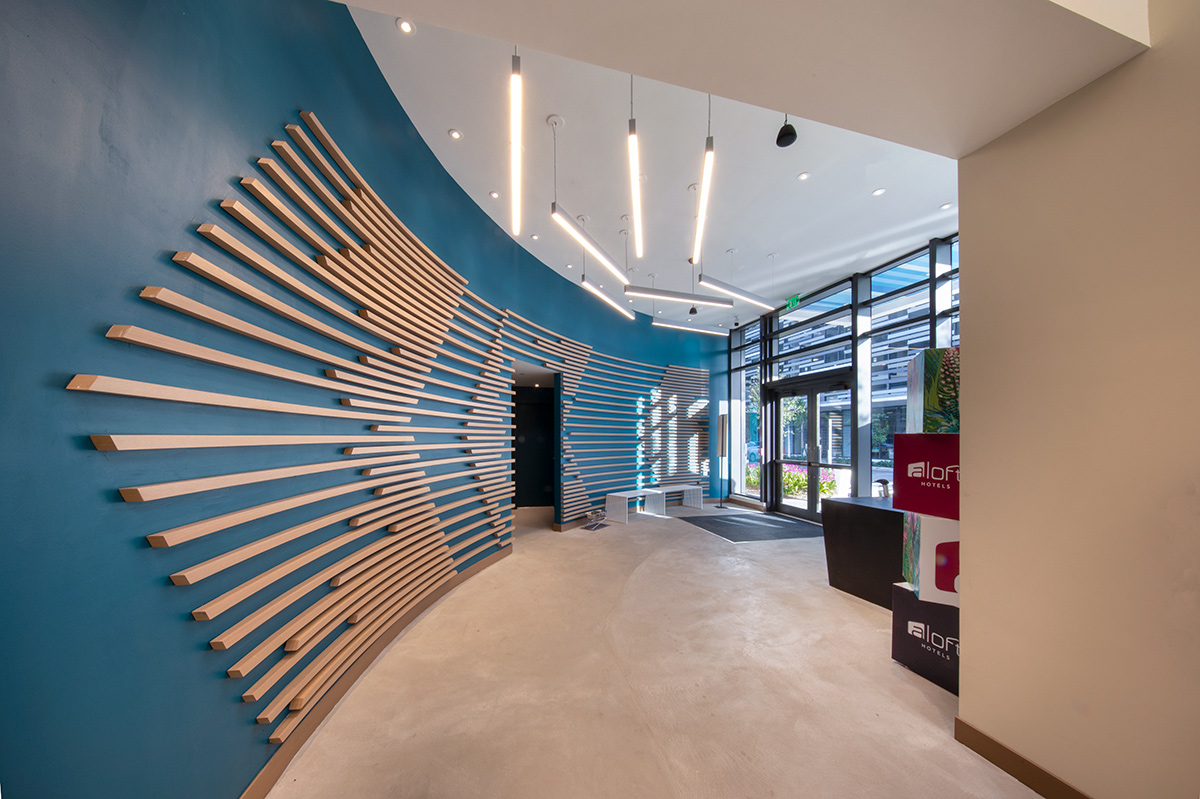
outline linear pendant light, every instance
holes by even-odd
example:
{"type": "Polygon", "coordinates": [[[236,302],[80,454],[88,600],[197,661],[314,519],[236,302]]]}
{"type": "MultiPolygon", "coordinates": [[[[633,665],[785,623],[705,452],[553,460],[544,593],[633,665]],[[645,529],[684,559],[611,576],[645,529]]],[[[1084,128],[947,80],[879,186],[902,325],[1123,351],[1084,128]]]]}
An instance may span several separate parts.
{"type": "Polygon", "coordinates": [[[680,292],[650,287],[629,285],[624,288],[625,295],[629,296],[655,299],[697,305],[726,308],[733,308],[733,301],[720,297],[680,292]]]}
{"type": "Polygon", "coordinates": [[[634,314],[630,311],[622,306],[616,301],[603,292],[596,284],[589,280],[584,274],[581,278],[581,285],[586,289],[626,317],[631,320],[635,319],[634,314]]]}
{"type": "Polygon", "coordinates": [[[729,333],[728,329],[720,327],[705,325],[700,325],[685,323],[679,323],[657,319],[652,322],[652,326],[660,327],[719,336],[728,337],[729,333]]]}
{"type": "Polygon", "coordinates": [[[735,299],[739,299],[768,310],[774,310],[774,306],[766,298],[711,277],[701,273],[698,281],[700,285],[725,294],[735,299]]]}
{"type": "Polygon", "coordinates": [[[693,252],[691,262],[699,265],[708,203],[711,186],[711,179],[714,160],[713,137],[708,135],[706,142],[706,147],[703,164],[703,170],[693,252]]]}
{"type": "Polygon", "coordinates": [[[522,189],[521,171],[522,151],[522,83],[520,57],[514,53],[512,57],[512,71],[510,79],[510,149],[511,171],[512,234],[519,237],[521,229],[521,211],[522,189]]]}
{"type": "Polygon", "coordinates": [[[636,122],[633,111],[633,77],[631,74],[630,83],[630,102],[631,110],[629,122],[629,131],[628,142],[631,188],[632,206],[633,211],[632,216],[634,234],[635,254],[636,258],[641,259],[644,251],[643,242],[642,214],[640,184],[640,164],[638,142],[636,130],[636,122]]]}
{"type": "Polygon", "coordinates": [[[551,203],[551,215],[553,219],[590,253],[624,285],[628,285],[630,281],[618,267],[615,262],[576,221],[573,217],[556,202],[551,203]]]}
{"type": "Polygon", "coordinates": [[[636,120],[631,118],[629,122],[629,135],[628,140],[633,218],[635,256],[640,259],[644,252],[642,226],[642,211],[640,191],[640,170],[638,140],[636,130],[636,120]]]}

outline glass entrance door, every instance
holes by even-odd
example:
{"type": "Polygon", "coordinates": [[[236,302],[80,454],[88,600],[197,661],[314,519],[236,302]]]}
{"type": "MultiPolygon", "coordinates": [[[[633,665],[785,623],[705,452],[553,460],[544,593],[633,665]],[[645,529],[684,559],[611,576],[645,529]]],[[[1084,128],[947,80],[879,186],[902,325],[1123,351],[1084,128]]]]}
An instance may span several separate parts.
{"type": "Polygon", "coordinates": [[[779,388],[771,403],[772,438],[777,454],[772,471],[772,484],[767,496],[769,509],[815,520],[820,520],[821,503],[824,498],[849,496],[851,489],[851,427],[853,423],[849,389],[822,384],[779,388]]]}
{"type": "Polygon", "coordinates": [[[807,395],[781,396],[779,402],[778,420],[780,425],[781,444],[780,448],[779,487],[775,495],[779,498],[779,502],[794,511],[805,511],[814,506],[810,501],[807,485],[809,455],[810,430],[808,409],[811,398],[807,395]]]}

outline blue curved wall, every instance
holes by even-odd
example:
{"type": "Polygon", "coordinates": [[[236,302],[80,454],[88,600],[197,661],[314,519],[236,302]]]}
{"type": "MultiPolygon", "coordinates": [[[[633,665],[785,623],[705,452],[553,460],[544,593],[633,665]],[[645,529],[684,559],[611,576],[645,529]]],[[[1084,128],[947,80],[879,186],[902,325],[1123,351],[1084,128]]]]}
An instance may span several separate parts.
{"type": "MultiPolygon", "coordinates": [[[[143,286],[164,286],[269,327],[269,319],[171,262],[174,251],[217,252],[194,231],[201,222],[227,222],[216,202],[244,197],[237,184],[301,108],[316,112],[350,158],[409,228],[489,302],[615,357],[711,369],[713,406],[724,392],[724,342],[651,329],[645,316],[627,324],[572,284],[554,275],[511,241],[446,175],[399,108],[343,6],[321,0],[176,0],[40,2],[9,0],[0,6],[0,172],[4,189],[0,228],[4,307],[0,317],[0,419],[3,423],[0,500],[5,522],[0,548],[0,790],[10,797],[238,797],[273,753],[251,707],[240,702],[224,676],[232,657],[208,647],[213,630],[189,618],[201,598],[195,586],[172,586],[164,576],[205,556],[204,541],[185,553],[147,547],[145,535],[191,519],[187,506],[172,499],[132,506],[120,500],[113,487],[288,464],[287,453],[208,450],[183,460],[156,453],[98,453],[85,436],[98,432],[231,432],[228,416],[146,400],[80,394],[63,390],[73,374],[110,374],[225,392],[266,395],[267,379],[177,359],[104,339],[109,324],[139,325],[215,347],[234,347],[226,332],[199,327],[137,297],[143,286]]],[[[275,400],[306,402],[306,389],[271,387],[275,400]]],[[[239,506],[218,492],[205,501],[212,514],[239,506]]],[[[255,432],[290,431],[284,420],[255,420],[255,432]]],[[[300,479],[292,491],[328,485],[316,476],[300,479]]],[[[258,358],[260,347],[240,341],[238,354],[258,358]]]]}

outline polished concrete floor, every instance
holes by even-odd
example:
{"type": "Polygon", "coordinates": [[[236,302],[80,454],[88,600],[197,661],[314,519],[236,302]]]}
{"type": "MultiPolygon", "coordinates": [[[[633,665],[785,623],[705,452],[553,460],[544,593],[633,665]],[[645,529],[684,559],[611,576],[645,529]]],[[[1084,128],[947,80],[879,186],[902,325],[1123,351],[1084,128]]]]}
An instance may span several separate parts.
{"type": "MultiPolygon", "coordinates": [[[[828,587],[822,538],[735,544],[674,518],[631,515],[631,524],[554,533],[530,510],[520,516],[514,554],[462,585],[408,629],[345,697],[283,775],[269,799],[412,797],[451,799],[617,798],[628,799],[771,797],[1032,797],[1037,795],[952,739],[956,698],[890,660],[890,612],[828,587]]],[[[700,512],[672,506],[672,517],[700,512]]]]}

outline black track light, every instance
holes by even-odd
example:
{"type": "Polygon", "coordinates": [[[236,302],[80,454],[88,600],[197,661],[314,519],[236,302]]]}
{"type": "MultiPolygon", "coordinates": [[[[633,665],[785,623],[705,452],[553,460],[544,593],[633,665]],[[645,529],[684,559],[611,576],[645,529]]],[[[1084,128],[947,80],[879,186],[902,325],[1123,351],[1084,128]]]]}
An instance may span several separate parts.
{"type": "Polygon", "coordinates": [[[693,305],[689,310],[689,315],[694,315],[698,313],[697,309],[695,305],[693,305]]]}
{"type": "Polygon", "coordinates": [[[777,135],[776,142],[777,146],[781,148],[787,147],[794,143],[797,139],[797,133],[795,127],[787,121],[788,117],[785,113],[785,123],[780,129],[777,135]]]}

